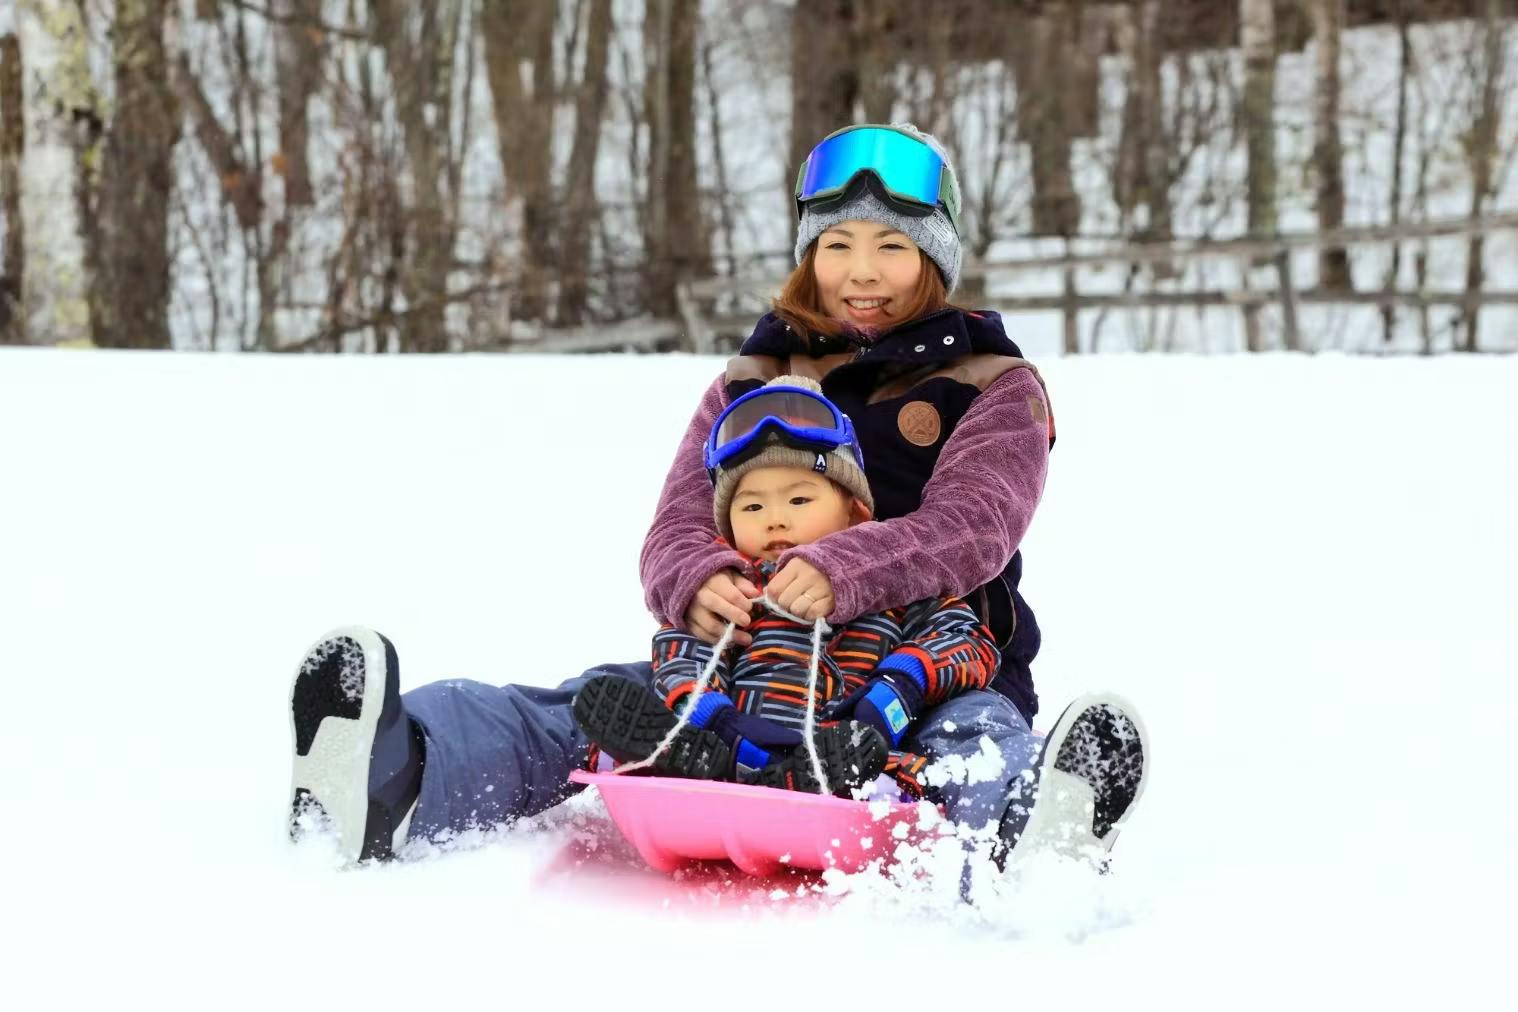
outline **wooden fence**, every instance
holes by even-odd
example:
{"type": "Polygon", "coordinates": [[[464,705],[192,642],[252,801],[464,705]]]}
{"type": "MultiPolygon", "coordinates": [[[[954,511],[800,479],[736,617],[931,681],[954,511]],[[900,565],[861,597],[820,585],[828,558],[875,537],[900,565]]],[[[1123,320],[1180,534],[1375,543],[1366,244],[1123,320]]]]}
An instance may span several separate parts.
{"type": "MultiPolygon", "coordinates": [[[[1518,230],[1518,212],[1504,212],[1473,219],[1451,219],[1281,234],[1273,237],[1119,244],[1110,248],[965,264],[961,277],[978,288],[1014,275],[1050,273],[1061,279],[1061,290],[1050,294],[976,297],[976,305],[1007,314],[1056,311],[1063,314],[1063,343],[1067,354],[1079,351],[1079,313],[1117,308],[1237,307],[1243,317],[1247,349],[1261,349],[1260,310],[1279,303],[1285,347],[1302,349],[1297,310],[1302,305],[1378,306],[1388,311],[1398,306],[1423,312],[1435,306],[1458,307],[1468,314],[1487,306],[1518,306],[1518,289],[1402,289],[1390,287],[1339,290],[1296,287],[1290,254],[1295,250],[1385,244],[1518,230]],[[1264,270],[1274,282],[1265,287],[1165,289],[1083,292],[1078,289],[1079,270],[1110,265],[1178,265],[1201,259],[1231,260],[1240,264],[1239,277],[1247,280],[1264,270]]],[[[678,295],[680,317],[546,332],[540,338],[503,345],[500,350],[516,352],[559,352],[683,350],[710,355],[734,347],[749,334],[757,315],[785,280],[781,275],[706,278],[681,284],[678,295]]]]}

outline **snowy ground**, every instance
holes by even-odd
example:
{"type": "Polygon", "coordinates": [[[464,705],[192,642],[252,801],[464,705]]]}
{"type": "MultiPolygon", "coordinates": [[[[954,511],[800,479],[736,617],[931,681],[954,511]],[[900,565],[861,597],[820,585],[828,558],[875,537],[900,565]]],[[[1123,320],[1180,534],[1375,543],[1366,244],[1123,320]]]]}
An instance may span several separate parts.
{"type": "Polygon", "coordinates": [[[9,1008],[94,1007],[132,995],[169,1007],[428,1006],[765,1006],[833,991],[869,1004],[1006,1009],[1053,996],[1093,1009],[1503,1005],[1515,914],[1512,714],[1518,711],[1518,404],[1518,358],[1099,357],[1046,363],[1060,428],[1048,495],[1026,543],[1026,590],[1046,633],[1037,675],[1047,712],[1085,687],[1113,687],[1141,704],[1154,738],[1154,778],[1107,879],[1038,878],[993,910],[868,894],[797,907],[722,882],[682,889],[621,863],[609,874],[564,845],[605,825],[593,798],[573,815],[418,862],[343,873],[325,844],[286,842],[287,681],[306,644],[333,624],[370,623],[398,643],[406,688],[446,675],[551,684],[598,661],[642,657],[651,630],[636,578],[637,549],[676,436],[717,361],[686,358],[258,358],[17,350],[0,354],[0,667],[8,692],[0,998],[9,1008]],[[571,389],[596,409],[567,409],[571,389]]]}

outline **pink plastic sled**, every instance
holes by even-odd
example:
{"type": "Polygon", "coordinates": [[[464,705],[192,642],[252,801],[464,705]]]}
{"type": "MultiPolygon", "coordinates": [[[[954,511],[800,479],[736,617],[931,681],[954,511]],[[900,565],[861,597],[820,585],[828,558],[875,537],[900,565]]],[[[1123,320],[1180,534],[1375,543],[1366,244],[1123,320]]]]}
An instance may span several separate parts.
{"type": "Polygon", "coordinates": [[[668,777],[630,776],[575,770],[569,778],[574,782],[597,786],[616,826],[651,867],[668,874],[693,861],[726,859],[751,876],[771,876],[783,868],[861,870],[869,861],[891,855],[902,838],[895,835],[897,824],[906,824],[909,839],[915,839],[916,805],[893,802],[870,803],[762,787],[668,777]]]}

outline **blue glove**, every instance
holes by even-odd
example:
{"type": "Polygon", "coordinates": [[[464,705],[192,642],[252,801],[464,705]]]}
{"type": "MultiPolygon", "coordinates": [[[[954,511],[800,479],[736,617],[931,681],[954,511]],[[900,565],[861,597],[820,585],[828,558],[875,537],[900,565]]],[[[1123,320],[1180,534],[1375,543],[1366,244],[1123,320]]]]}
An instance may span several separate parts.
{"type": "Polygon", "coordinates": [[[910,725],[924,711],[926,676],[920,661],[911,656],[894,654],[887,657],[877,668],[874,677],[832,706],[828,713],[828,720],[852,720],[873,727],[883,735],[893,748],[899,746],[910,725]]]}
{"type": "Polygon", "coordinates": [[[736,760],[739,765],[752,768],[764,767],[773,759],[772,751],[789,749],[802,745],[803,739],[800,732],[768,720],[739,711],[728,697],[718,692],[705,692],[697,700],[690,721],[692,725],[712,731],[735,751],[736,760]]]}

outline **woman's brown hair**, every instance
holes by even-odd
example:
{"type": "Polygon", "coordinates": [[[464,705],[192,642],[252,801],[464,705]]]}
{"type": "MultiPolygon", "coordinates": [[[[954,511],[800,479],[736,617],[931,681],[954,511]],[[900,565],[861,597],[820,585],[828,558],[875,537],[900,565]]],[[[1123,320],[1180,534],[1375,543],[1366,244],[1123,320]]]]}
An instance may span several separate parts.
{"type": "MultiPolygon", "coordinates": [[[[780,293],[772,302],[773,313],[796,333],[804,335],[809,342],[813,335],[837,337],[848,325],[828,315],[823,311],[814,268],[817,246],[815,240],[807,249],[801,262],[787,279],[780,293]]],[[[945,285],[936,264],[919,249],[922,267],[917,282],[891,327],[897,327],[950,306],[945,285]]]]}

